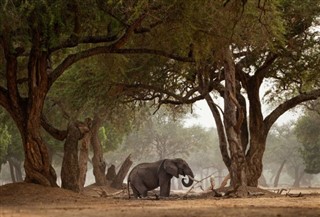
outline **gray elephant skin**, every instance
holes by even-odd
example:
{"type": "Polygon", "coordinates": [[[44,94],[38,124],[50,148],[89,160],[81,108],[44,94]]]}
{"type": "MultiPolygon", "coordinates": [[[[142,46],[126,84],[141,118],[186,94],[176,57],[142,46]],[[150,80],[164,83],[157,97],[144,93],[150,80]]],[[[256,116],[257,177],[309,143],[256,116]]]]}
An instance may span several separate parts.
{"type": "MultiPolygon", "coordinates": [[[[133,192],[135,198],[141,198],[147,196],[147,192],[156,188],[160,186],[160,197],[169,197],[170,193],[171,179],[173,176],[177,178],[181,175],[184,176],[189,176],[193,178],[195,177],[192,171],[187,162],[180,158],[174,159],[165,159],[150,163],[142,163],[135,166],[131,171],[128,177],[128,193],[130,199],[130,195],[129,186],[130,186],[133,192]]],[[[185,178],[182,178],[182,183],[185,187],[189,187],[193,184],[193,180],[189,178],[188,182],[185,181],[185,178]]]]}

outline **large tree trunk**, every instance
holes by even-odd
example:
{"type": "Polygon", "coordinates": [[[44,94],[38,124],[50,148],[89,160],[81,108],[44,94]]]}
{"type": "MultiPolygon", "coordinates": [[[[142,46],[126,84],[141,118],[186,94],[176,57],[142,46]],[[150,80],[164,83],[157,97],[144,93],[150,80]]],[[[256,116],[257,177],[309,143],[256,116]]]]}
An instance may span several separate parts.
{"type": "MultiPolygon", "coordinates": [[[[40,129],[40,118],[45,97],[42,88],[38,88],[40,89],[34,90],[34,97],[29,100],[29,116],[26,122],[27,124],[25,129],[19,129],[22,133],[24,149],[25,151],[25,159],[24,166],[26,174],[25,181],[39,184],[47,186],[57,186],[56,181],[56,174],[53,168],[50,163],[50,159],[48,149],[44,143],[41,136],[40,129]]],[[[19,125],[20,128],[24,126],[23,123],[19,125]]]]}
{"type": "MultiPolygon", "coordinates": [[[[263,171],[263,161],[262,163],[263,156],[265,149],[265,139],[254,139],[257,137],[253,134],[250,143],[250,147],[248,152],[246,156],[246,159],[248,167],[247,175],[248,179],[248,186],[255,187],[259,186],[258,185],[258,181],[263,171]]],[[[261,132],[257,132],[254,134],[264,134],[261,132]]]]}
{"type": "Polygon", "coordinates": [[[93,173],[95,177],[96,185],[101,186],[106,185],[107,181],[106,180],[105,172],[106,168],[106,164],[103,157],[103,152],[99,139],[98,135],[100,126],[101,126],[101,120],[97,113],[96,113],[92,122],[91,135],[91,143],[93,150],[94,155],[93,156],[92,160],[93,168],[93,173]]]}
{"type": "Polygon", "coordinates": [[[263,117],[261,110],[261,106],[259,92],[260,86],[262,81],[260,77],[255,76],[250,78],[249,82],[246,84],[248,97],[250,106],[249,107],[249,129],[250,135],[249,148],[246,154],[246,158],[248,169],[247,173],[248,181],[248,186],[257,187],[258,185],[258,181],[262,173],[263,169],[262,159],[264,154],[266,141],[267,131],[265,128],[263,117]]]}
{"type": "Polygon", "coordinates": [[[36,132],[37,136],[33,133],[27,134],[24,144],[25,152],[25,160],[24,165],[26,176],[24,181],[34,183],[40,184],[46,186],[57,186],[56,181],[56,175],[55,171],[51,165],[50,165],[47,146],[43,142],[39,134],[41,134],[36,132]]]}
{"type": "Polygon", "coordinates": [[[79,180],[81,189],[83,186],[84,188],[86,178],[87,168],[87,164],[89,156],[89,148],[91,135],[90,132],[89,132],[84,135],[84,136],[81,143],[79,157],[79,180]]]}
{"type": "Polygon", "coordinates": [[[80,170],[78,154],[78,141],[82,139],[84,135],[88,133],[89,131],[88,125],[79,121],[70,122],[68,126],[67,135],[66,140],[64,146],[64,154],[61,171],[61,175],[62,187],[76,192],[79,192],[83,186],[82,184],[82,180],[80,180],[80,170]]]}
{"type": "Polygon", "coordinates": [[[80,172],[78,160],[78,142],[80,139],[82,135],[80,131],[75,122],[71,122],[68,126],[67,137],[64,146],[64,153],[61,170],[61,176],[62,188],[68,189],[77,192],[81,191],[80,190],[80,184],[79,180],[80,172]]]}
{"type": "Polygon", "coordinates": [[[52,166],[51,166],[47,147],[42,140],[40,131],[41,129],[40,120],[44,102],[49,86],[47,70],[47,64],[48,54],[40,49],[40,36],[38,32],[34,32],[33,41],[33,46],[30,52],[28,67],[28,96],[27,100],[23,100],[19,95],[17,84],[17,62],[8,58],[7,69],[7,80],[11,106],[8,110],[16,123],[22,137],[22,142],[24,147],[25,157],[24,165],[26,176],[24,181],[29,182],[36,183],[47,186],[57,186],[56,181],[56,174],[52,166]]]}
{"type": "Polygon", "coordinates": [[[240,196],[247,196],[247,190],[246,188],[247,184],[247,178],[246,174],[247,170],[247,166],[245,156],[245,152],[241,143],[241,128],[243,120],[243,114],[242,109],[236,98],[236,89],[235,68],[234,63],[230,49],[226,47],[223,52],[224,58],[225,89],[224,96],[224,122],[231,158],[230,172],[231,182],[234,190],[239,191],[240,196]]]}

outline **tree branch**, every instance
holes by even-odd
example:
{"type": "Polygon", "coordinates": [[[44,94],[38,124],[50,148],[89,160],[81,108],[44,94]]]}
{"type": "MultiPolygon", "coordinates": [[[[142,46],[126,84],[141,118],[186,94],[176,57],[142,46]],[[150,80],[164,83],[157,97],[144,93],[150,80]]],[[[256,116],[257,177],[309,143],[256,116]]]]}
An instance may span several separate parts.
{"type": "Polygon", "coordinates": [[[103,54],[152,54],[161,56],[166,57],[180,61],[190,62],[194,62],[193,58],[186,57],[182,57],[175,54],[168,53],[164,51],[160,50],[150,49],[145,48],[127,49],[115,49],[112,45],[110,46],[100,46],[82,51],[74,54],[71,54],[62,61],[53,71],[50,75],[50,79],[49,82],[50,86],[53,84],[55,80],[61,76],[63,72],[73,64],[83,59],[91,57],[96,55],[103,54]]]}
{"type": "Polygon", "coordinates": [[[122,37],[116,42],[111,46],[116,49],[123,47],[130,37],[134,32],[135,29],[139,27],[144,19],[145,19],[146,15],[147,14],[143,14],[132,23],[134,24],[131,24],[122,37]]]}
{"type": "Polygon", "coordinates": [[[6,76],[8,95],[8,100],[12,106],[12,110],[13,108],[15,112],[21,113],[20,108],[21,110],[19,103],[20,105],[20,96],[17,84],[17,69],[18,65],[17,61],[17,57],[14,56],[10,54],[9,53],[7,57],[6,70],[6,76]]]}
{"type": "Polygon", "coordinates": [[[60,130],[51,125],[47,119],[44,115],[43,113],[41,116],[41,126],[52,136],[56,139],[62,141],[67,137],[67,131],[65,130],[60,130]]]}
{"type": "Polygon", "coordinates": [[[278,54],[270,53],[269,53],[264,63],[256,70],[255,75],[262,83],[262,80],[265,76],[268,71],[268,70],[271,66],[273,62],[277,59],[279,55],[278,54]]]}
{"type": "MultiPolygon", "coordinates": [[[[212,98],[208,93],[205,97],[205,99],[211,111],[215,121],[217,128],[218,136],[219,140],[219,144],[221,155],[222,153],[223,160],[227,167],[229,168],[231,164],[231,160],[227,148],[228,144],[224,128],[224,125],[219,112],[218,105],[215,104],[212,98]]],[[[222,109],[220,109],[221,111],[222,113],[222,109]]]]}
{"type": "MultiPolygon", "coordinates": [[[[183,96],[181,96],[163,88],[145,84],[134,84],[130,85],[126,84],[119,84],[121,85],[131,89],[137,89],[139,88],[148,90],[152,90],[160,94],[160,95],[155,94],[154,96],[159,98],[159,103],[162,104],[177,104],[175,105],[184,104],[190,104],[196,101],[204,98],[204,94],[200,94],[199,96],[192,97],[192,95],[199,91],[199,87],[194,88],[188,92],[183,96]],[[162,94],[166,94],[168,96],[166,99],[162,99],[162,94]],[[169,99],[170,97],[174,99],[176,100],[169,99]]],[[[149,100],[149,98],[147,99],[143,95],[139,100],[149,100]]]]}
{"type": "Polygon", "coordinates": [[[125,49],[125,48],[123,49],[115,49],[110,52],[110,53],[125,54],[151,54],[165,57],[179,61],[184,62],[193,62],[195,61],[194,58],[183,56],[178,55],[173,53],[169,53],[165,51],[161,50],[144,48],[131,48],[125,49]]]}
{"type": "Polygon", "coordinates": [[[4,88],[0,86],[0,105],[4,107],[5,109],[9,111],[10,109],[9,103],[8,99],[9,99],[8,91],[4,88]]]}
{"type": "Polygon", "coordinates": [[[311,92],[301,94],[292,98],[281,104],[268,115],[264,120],[265,125],[266,127],[267,132],[268,131],[277,119],[283,114],[290,109],[305,101],[314,100],[320,97],[320,89],[316,89],[318,90],[309,91],[311,92]]]}
{"type": "Polygon", "coordinates": [[[80,44],[91,44],[104,43],[108,43],[117,41],[118,37],[117,35],[110,36],[106,35],[107,36],[89,36],[78,39],[75,36],[74,38],[70,37],[69,39],[57,46],[51,48],[49,53],[51,53],[58,50],[68,48],[73,48],[79,45],[80,44]]]}

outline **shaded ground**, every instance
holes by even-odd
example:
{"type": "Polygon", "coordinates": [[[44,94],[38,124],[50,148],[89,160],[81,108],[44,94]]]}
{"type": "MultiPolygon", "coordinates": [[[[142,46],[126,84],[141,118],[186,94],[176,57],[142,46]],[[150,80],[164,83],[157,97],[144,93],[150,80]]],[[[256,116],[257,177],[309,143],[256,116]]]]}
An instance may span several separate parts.
{"type": "Polygon", "coordinates": [[[31,217],[43,216],[58,217],[69,217],[76,216],[97,217],[104,216],[113,217],[118,216],[143,217],[150,216],[154,217],[183,216],[197,217],[204,216],[235,216],[239,217],[250,216],[316,216],[320,217],[320,189],[298,189],[289,191],[296,196],[301,192],[299,197],[280,196],[269,194],[265,194],[262,196],[253,196],[243,199],[238,198],[212,197],[210,194],[205,197],[197,195],[191,195],[184,199],[174,196],[167,200],[155,200],[153,196],[152,199],[144,200],[127,199],[126,195],[121,191],[108,188],[89,187],[83,194],[78,194],[59,188],[50,188],[32,184],[20,183],[0,186],[0,217],[14,217],[18,216],[31,217]]]}

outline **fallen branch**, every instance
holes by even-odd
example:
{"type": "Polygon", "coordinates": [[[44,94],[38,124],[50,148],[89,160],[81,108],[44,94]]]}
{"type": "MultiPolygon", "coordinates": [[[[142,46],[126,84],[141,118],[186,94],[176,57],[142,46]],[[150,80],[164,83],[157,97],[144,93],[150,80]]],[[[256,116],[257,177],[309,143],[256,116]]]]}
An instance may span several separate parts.
{"type": "MultiPolygon", "coordinates": [[[[211,178],[210,181],[211,185],[210,190],[212,190],[214,186],[212,186],[212,182],[213,184],[214,182],[213,174],[217,173],[215,172],[210,175],[200,180],[197,180],[192,177],[188,175],[189,179],[193,180],[195,182],[192,186],[185,194],[184,196],[183,194],[183,197],[187,196],[195,187],[198,183],[200,183],[209,178],[211,178]]],[[[204,191],[203,188],[202,190],[204,191]]]]}
{"type": "Polygon", "coordinates": [[[293,197],[301,197],[304,195],[300,192],[299,194],[295,194],[291,193],[292,194],[287,193],[286,196],[293,197]]]}
{"type": "Polygon", "coordinates": [[[283,189],[279,189],[277,192],[277,194],[282,194],[283,191],[288,191],[288,192],[289,194],[290,190],[289,191],[287,189],[281,188],[283,189]]]}
{"type": "Polygon", "coordinates": [[[259,196],[266,195],[262,192],[250,192],[249,190],[248,195],[251,196],[259,196]]]}

